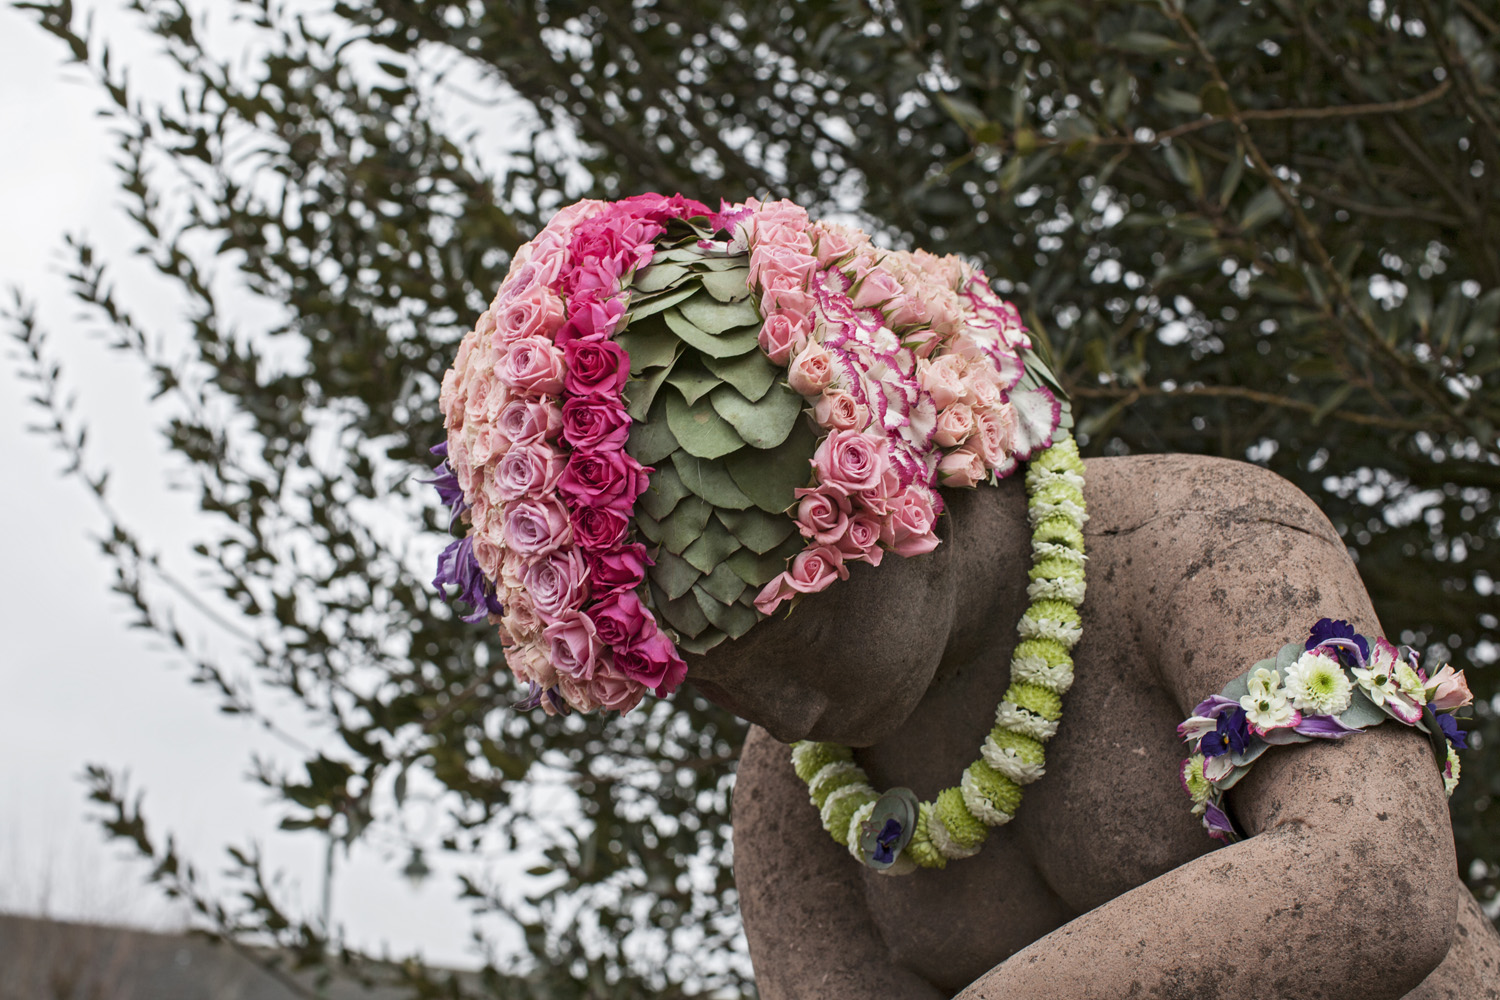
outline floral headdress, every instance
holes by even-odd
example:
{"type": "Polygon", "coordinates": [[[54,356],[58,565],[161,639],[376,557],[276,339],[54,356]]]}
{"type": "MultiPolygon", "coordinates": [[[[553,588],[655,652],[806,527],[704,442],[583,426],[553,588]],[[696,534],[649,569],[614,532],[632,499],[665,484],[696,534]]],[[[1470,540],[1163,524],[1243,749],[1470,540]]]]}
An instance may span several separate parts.
{"type": "Polygon", "coordinates": [[[461,535],[441,555],[437,580],[473,608],[465,620],[497,624],[508,665],[546,711],[634,708],[647,689],[669,694],[687,673],[679,650],[700,653],[743,633],[783,604],[847,578],[849,564],[926,553],[937,545],[938,486],[969,487],[1006,476],[1049,445],[1068,420],[1013,306],[996,297],[983,273],[955,257],[880,250],[859,230],[814,220],[791,202],[725,204],[718,213],[688,198],[646,195],[609,203],[587,200],[564,209],[518,253],[494,301],[462,343],[440,393],[447,439],[432,450],[443,458],[434,481],[461,535]]]}

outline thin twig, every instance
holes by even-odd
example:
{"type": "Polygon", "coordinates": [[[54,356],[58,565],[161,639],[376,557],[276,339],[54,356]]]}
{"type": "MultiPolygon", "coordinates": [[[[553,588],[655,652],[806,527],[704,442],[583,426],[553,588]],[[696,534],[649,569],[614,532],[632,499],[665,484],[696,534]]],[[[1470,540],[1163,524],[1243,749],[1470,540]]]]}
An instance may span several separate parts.
{"type": "MultiPolygon", "coordinates": [[[[1235,386],[1209,385],[1191,385],[1169,389],[1163,386],[1107,387],[1075,386],[1070,388],[1071,394],[1078,397],[1123,400],[1123,407],[1128,407],[1141,397],[1172,397],[1195,396],[1237,399],[1316,415],[1320,407],[1307,401],[1292,399],[1271,393],[1235,386]]],[[[1323,416],[1361,425],[1408,431],[1425,430],[1429,425],[1420,422],[1334,409],[1323,416]]]]}

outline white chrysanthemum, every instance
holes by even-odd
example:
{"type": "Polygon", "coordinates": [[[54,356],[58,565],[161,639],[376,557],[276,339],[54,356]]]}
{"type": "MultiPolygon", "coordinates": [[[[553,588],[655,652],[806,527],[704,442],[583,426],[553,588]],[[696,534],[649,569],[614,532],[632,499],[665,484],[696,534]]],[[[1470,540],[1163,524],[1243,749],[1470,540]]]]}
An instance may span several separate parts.
{"type": "Polygon", "coordinates": [[[1347,675],[1334,659],[1315,651],[1307,651],[1287,669],[1285,689],[1293,708],[1319,715],[1337,715],[1349,708],[1352,698],[1353,686],[1347,675]]]}
{"type": "Polygon", "coordinates": [[[1083,580],[1051,579],[1043,578],[1032,582],[1028,587],[1028,595],[1031,600],[1058,599],[1077,606],[1083,603],[1087,586],[1083,580]]]}
{"type": "Polygon", "coordinates": [[[1071,469],[1055,470],[1048,470],[1033,466],[1027,473],[1028,486],[1035,492],[1055,483],[1062,483],[1082,491],[1085,485],[1084,477],[1071,469]]]}
{"type": "Polygon", "coordinates": [[[1071,523],[1080,529],[1089,518],[1084,507],[1070,499],[1055,503],[1038,501],[1033,503],[1029,506],[1030,523],[1034,526],[1051,516],[1061,514],[1071,523]]]}
{"type": "Polygon", "coordinates": [[[834,761],[821,768],[808,783],[809,794],[815,799],[821,796],[823,787],[829,782],[837,778],[851,773],[863,774],[858,765],[850,761],[834,761]]]}
{"type": "Polygon", "coordinates": [[[998,707],[995,718],[996,724],[1005,729],[1028,736],[1039,741],[1049,740],[1057,732],[1058,722],[1045,719],[1020,707],[1009,701],[1002,701],[998,707]]]}
{"type": "Polygon", "coordinates": [[[866,783],[856,782],[834,790],[825,801],[820,814],[821,820],[826,829],[830,821],[833,809],[839,801],[846,797],[863,793],[871,795],[875,795],[873,788],[866,783]]]}
{"type": "Polygon", "coordinates": [[[964,848],[954,841],[935,810],[929,816],[927,825],[929,838],[936,849],[946,858],[952,860],[967,858],[973,856],[979,852],[979,845],[968,848],[964,848]]]}
{"type": "Polygon", "coordinates": [[[1037,560],[1056,558],[1076,564],[1081,565],[1088,559],[1087,555],[1070,546],[1059,543],[1043,541],[1033,541],[1033,553],[1037,560]]]}
{"type": "Polygon", "coordinates": [[[993,768],[1019,785],[1024,785],[1034,782],[1044,775],[1044,765],[1031,763],[1020,758],[1013,749],[1000,747],[992,737],[988,737],[981,749],[981,757],[993,768]]]}
{"type": "Polygon", "coordinates": [[[997,808],[982,792],[971,774],[966,770],[961,779],[960,788],[966,807],[977,819],[991,827],[1003,825],[1013,819],[1013,815],[997,808]]]}
{"type": "Polygon", "coordinates": [[[847,833],[847,842],[848,850],[854,858],[862,863],[864,860],[860,840],[861,840],[862,826],[872,815],[877,802],[873,801],[867,803],[859,808],[852,814],[847,833]]]}
{"type": "Polygon", "coordinates": [[[1018,624],[1018,633],[1023,639],[1036,638],[1045,638],[1055,640],[1070,650],[1081,638],[1081,626],[1050,619],[1034,619],[1024,615],[1018,624]]]}
{"type": "Polygon", "coordinates": [[[1060,695],[1067,693],[1075,679],[1071,663],[1054,666],[1038,655],[1018,655],[1013,658],[1011,666],[1011,677],[1013,682],[1033,683],[1051,690],[1060,695]]]}

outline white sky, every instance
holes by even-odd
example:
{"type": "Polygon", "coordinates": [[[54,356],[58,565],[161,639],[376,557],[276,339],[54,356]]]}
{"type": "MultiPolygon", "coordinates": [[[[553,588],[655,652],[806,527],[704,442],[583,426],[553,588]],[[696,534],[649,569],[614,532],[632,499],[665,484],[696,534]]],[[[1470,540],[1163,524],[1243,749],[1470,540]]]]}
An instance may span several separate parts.
{"type": "MultiPolygon", "coordinates": [[[[172,926],[182,920],[142,881],[143,867],[123,860],[125,848],[105,845],[77,777],[90,761],[128,769],[157,835],[175,833],[182,854],[215,878],[224,867],[223,845],[259,843],[308,916],[317,913],[323,845],[315,835],[280,833],[268,793],[243,780],[252,751],[290,762],[289,753],[247,721],[217,714],[211,694],[187,684],[187,666],[143,633],[127,628],[124,600],[109,592],[110,572],[95,540],[104,523],[79,483],[60,477],[61,459],[45,440],[22,429],[35,419],[7,343],[0,375],[0,465],[8,474],[0,495],[0,521],[7,529],[0,546],[0,747],[0,908],[71,918],[172,926]]],[[[78,316],[61,275],[63,233],[85,234],[118,259],[127,259],[132,234],[116,196],[107,123],[94,115],[98,97],[78,68],[63,69],[64,48],[15,9],[3,5],[0,17],[0,210],[8,238],[0,242],[0,292],[8,302],[14,286],[39,303],[43,324],[91,428],[91,451],[112,470],[111,494],[138,534],[190,575],[191,562],[178,556],[212,528],[186,496],[166,489],[173,467],[155,431],[162,413],[147,409],[145,384],[133,359],[108,352],[78,316]]],[[[344,863],[335,882],[334,919],[357,947],[421,953],[431,962],[473,965],[468,909],[454,899],[453,867],[429,854],[437,874],[415,890],[396,874],[404,859],[364,848],[344,863]]],[[[171,324],[171,303],[137,296],[126,271],[126,297],[145,320],[171,324]]],[[[218,649],[227,648],[206,626],[192,634],[218,649]]],[[[133,62],[129,43],[115,54],[133,62]]]]}

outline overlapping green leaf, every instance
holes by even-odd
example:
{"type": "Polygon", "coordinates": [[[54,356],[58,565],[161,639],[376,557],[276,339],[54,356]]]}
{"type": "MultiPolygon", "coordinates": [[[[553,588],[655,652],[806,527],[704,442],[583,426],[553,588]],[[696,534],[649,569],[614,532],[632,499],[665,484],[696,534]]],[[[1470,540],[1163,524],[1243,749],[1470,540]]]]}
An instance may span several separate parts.
{"type": "Polygon", "coordinates": [[[773,449],[786,440],[803,409],[804,403],[803,396],[778,381],[760,400],[751,402],[731,385],[721,383],[710,395],[710,401],[717,414],[731,424],[745,443],[756,449],[773,449]]]}

